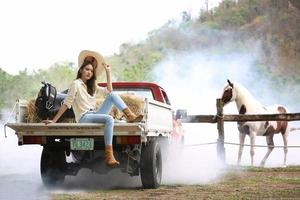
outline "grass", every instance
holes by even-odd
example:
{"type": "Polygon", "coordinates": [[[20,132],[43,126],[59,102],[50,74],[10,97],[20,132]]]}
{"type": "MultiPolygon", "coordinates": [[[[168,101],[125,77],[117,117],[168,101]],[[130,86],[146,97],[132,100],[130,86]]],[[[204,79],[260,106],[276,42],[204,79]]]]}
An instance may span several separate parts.
{"type": "Polygon", "coordinates": [[[210,184],[196,185],[164,185],[157,189],[144,189],[140,188],[118,189],[102,189],[90,191],[71,193],[52,194],[52,199],[57,200],[64,200],[103,199],[161,199],[165,200],[174,199],[223,199],[227,200],[244,199],[296,199],[300,200],[300,166],[291,166],[286,168],[264,168],[256,167],[230,168],[221,178],[210,184]]]}

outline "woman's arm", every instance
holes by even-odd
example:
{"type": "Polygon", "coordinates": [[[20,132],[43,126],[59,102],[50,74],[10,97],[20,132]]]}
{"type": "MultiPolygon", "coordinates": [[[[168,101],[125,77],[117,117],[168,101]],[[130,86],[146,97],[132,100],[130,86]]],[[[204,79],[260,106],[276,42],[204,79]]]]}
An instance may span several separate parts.
{"type": "Polygon", "coordinates": [[[114,91],[113,90],[111,78],[111,69],[110,65],[109,65],[105,63],[103,65],[106,72],[107,82],[107,90],[110,92],[114,91]]]}
{"type": "Polygon", "coordinates": [[[56,123],[59,119],[64,113],[68,108],[64,103],[60,108],[57,113],[52,120],[44,120],[42,121],[46,124],[52,123],[56,123]]]}
{"type": "Polygon", "coordinates": [[[41,121],[44,122],[46,124],[52,123],[56,123],[58,120],[64,113],[69,107],[70,109],[75,98],[77,91],[77,89],[75,81],[73,81],[73,82],[68,90],[68,92],[67,96],[64,100],[63,104],[62,105],[59,109],[57,113],[52,120],[45,120],[41,121]]]}

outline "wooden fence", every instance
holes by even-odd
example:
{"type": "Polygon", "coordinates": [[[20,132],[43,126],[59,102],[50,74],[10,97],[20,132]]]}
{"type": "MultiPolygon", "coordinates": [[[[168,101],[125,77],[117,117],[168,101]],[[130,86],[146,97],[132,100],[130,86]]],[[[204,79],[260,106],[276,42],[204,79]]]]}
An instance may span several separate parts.
{"type": "Polygon", "coordinates": [[[300,113],[296,113],[274,114],[267,114],[245,115],[247,114],[242,115],[236,114],[238,115],[224,115],[223,112],[223,105],[221,99],[217,99],[216,103],[217,109],[217,114],[215,115],[188,115],[186,118],[179,120],[183,123],[217,123],[218,134],[217,147],[217,151],[218,157],[220,161],[225,162],[225,152],[224,141],[225,137],[224,132],[224,122],[228,122],[249,121],[279,121],[277,120],[284,121],[296,121],[300,120],[300,113]]]}

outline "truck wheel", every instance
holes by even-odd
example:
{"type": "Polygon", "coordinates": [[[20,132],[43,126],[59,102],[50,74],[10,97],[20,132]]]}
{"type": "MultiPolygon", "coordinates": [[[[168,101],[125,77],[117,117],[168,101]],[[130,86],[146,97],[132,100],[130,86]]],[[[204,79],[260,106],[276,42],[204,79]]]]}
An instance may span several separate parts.
{"type": "Polygon", "coordinates": [[[41,177],[43,182],[45,186],[54,186],[63,183],[65,178],[66,164],[66,157],[64,151],[58,150],[51,150],[48,148],[44,147],[42,152],[40,166],[41,177]]]}
{"type": "Polygon", "coordinates": [[[158,139],[159,145],[161,152],[162,156],[162,160],[164,160],[164,165],[166,162],[167,160],[168,162],[169,156],[169,155],[173,155],[168,152],[170,152],[171,144],[170,146],[168,138],[163,137],[158,139]]]}
{"type": "Polygon", "coordinates": [[[162,175],[162,159],[161,150],[158,142],[156,141],[150,141],[150,143],[149,144],[143,145],[141,153],[141,164],[140,168],[141,174],[141,178],[142,184],[144,188],[157,188],[160,186],[162,175]]]}

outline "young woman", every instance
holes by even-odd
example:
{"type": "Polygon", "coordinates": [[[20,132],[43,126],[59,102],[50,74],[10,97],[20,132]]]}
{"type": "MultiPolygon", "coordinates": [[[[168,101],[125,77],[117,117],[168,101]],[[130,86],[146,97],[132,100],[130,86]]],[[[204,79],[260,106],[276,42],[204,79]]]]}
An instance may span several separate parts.
{"type": "Polygon", "coordinates": [[[79,55],[79,59],[78,63],[80,67],[78,71],[76,80],[73,81],[68,91],[68,94],[63,104],[56,115],[52,120],[44,120],[45,124],[58,122],[58,120],[67,109],[72,107],[75,115],[75,120],[80,123],[104,123],[105,125],[104,131],[105,151],[105,161],[108,166],[112,167],[117,165],[120,163],[114,158],[112,145],[114,120],[109,114],[113,104],[114,105],[123,112],[127,121],[130,122],[137,122],[142,121],[143,115],[136,116],[126,105],[120,97],[115,93],[113,91],[111,79],[111,67],[105,63],[103,58],[99,53],[92,51],[84,50],[79,55]],[[104,69],[107,79],[107,88],[99,87],[96,83],[96,78],[104,69]],[[103,103],[97,111],[96,108],[96,96],[99,94],[105,95],[106,97],[103,103]]]}

